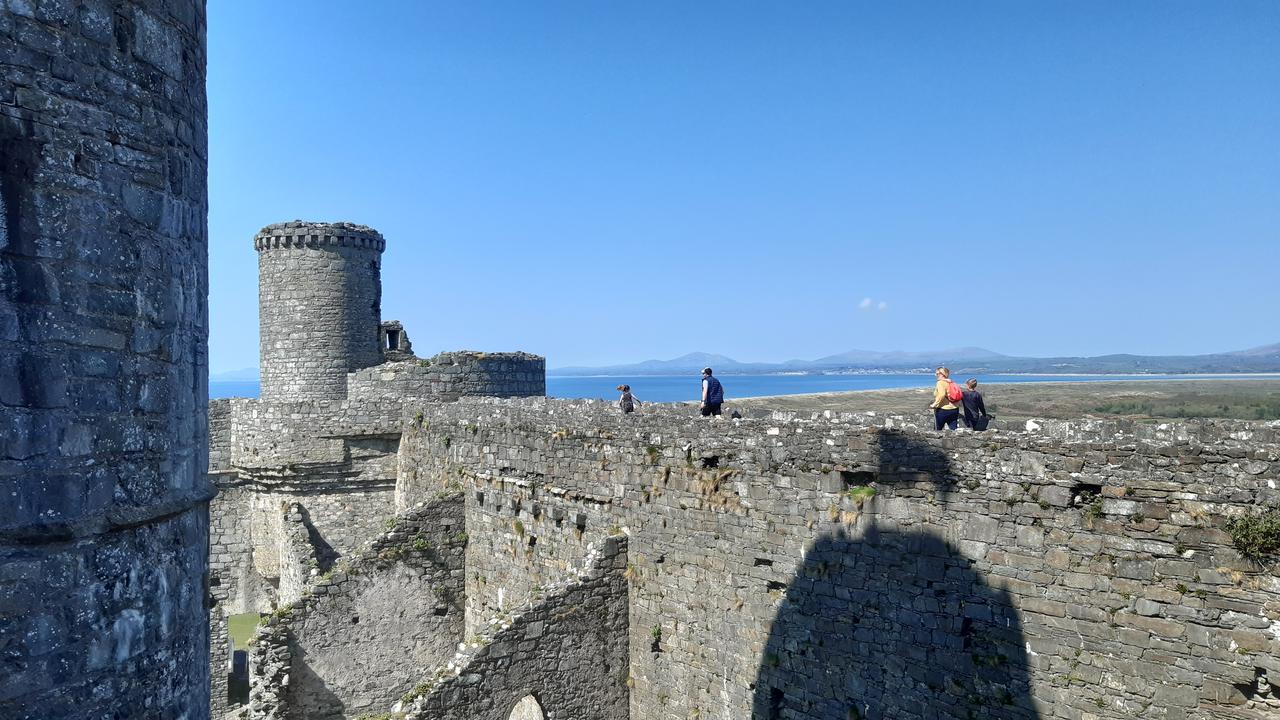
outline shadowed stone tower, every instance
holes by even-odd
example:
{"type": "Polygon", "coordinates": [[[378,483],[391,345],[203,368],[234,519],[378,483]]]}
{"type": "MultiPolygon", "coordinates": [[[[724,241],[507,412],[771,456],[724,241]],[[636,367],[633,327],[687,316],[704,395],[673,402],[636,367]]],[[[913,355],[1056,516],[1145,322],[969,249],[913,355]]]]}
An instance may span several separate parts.
{"type": "Polygon", "coordinates": [[[209,689],[206,574],[208,541],[207,378],[206,20],[203,0],[101,0],[93,2],[10,2],[0,7],[0,499],[0,717],[10,720],[143,717],[161,720],[208,718],[209,689]]]}
{"type": "Polygon", "coordinates": [[[344,399],[347,393],[347,373],[382,363],[380,258],[386,244],[380,233],[368,227],[346,223],[314,223],[297,221],[266,226],[254,238],[259,257],[260,356],[261,398],[266,401],[344,399]]]}

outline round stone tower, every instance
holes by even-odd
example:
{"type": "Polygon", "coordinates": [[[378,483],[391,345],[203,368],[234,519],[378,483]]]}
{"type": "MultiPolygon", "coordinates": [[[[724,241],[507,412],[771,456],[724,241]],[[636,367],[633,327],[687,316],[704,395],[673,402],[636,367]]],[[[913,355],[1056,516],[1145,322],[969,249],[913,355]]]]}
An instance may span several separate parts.
{"type": "Polygon", "coordinates": [[[380,344],[381,322],[380,260],[386,243],[380,233],[369,227],[347,223],[318,223],[297,221],[266,226],[254,238],[259,261],[260,356],[261,398],[266,401],[343,399],[347,392],[347,373],[380,363],[384,359],[380,344]]]}

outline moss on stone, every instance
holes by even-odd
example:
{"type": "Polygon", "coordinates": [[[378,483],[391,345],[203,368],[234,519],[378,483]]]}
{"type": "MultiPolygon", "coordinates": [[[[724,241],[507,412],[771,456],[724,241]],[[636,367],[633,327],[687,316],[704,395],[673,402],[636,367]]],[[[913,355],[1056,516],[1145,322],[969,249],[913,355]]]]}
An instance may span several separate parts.
{"type": "Polygon", "coordinates": [[[876,497],[877,491],[875,487],[867,486],[855,486],[846,490],[845,493],[848,498],[857,502],[860,504],[864,501],[876,497]]]}

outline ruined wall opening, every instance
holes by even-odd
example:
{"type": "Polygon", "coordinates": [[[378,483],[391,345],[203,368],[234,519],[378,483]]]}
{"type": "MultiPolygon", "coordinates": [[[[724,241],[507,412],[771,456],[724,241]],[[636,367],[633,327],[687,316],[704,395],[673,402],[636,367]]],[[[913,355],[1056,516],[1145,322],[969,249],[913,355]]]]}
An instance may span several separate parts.
{"type": "Polygon", "coordinates": [[[248,667],[248,655],[247,650],[234,650],[232,654],[231,665],[228,677],[228,683],[227,698],[228,704],[234,706],[248,704],[250,695],[250,681],[248,667]]]}
{"type": "Polygon", "coordinates": [[[848,490],[872,485],[879,480],[879,473],[873,470],[842,470],[839,472],[842,482],[843,490],[848,490]]]}
{"type": "Polygon", "coordinates": [[[380,350],[386,358],[394,360],[405,359],[412,354],[412,348],[409,336],[400,322],[395,320],[382,321],[379,327],[379,336],[380,350]]]}
{"type": "Polygon", "coordinates": [[[1099,501],[1102,495],[1103,487],[1101,484],[1080,482],[1075,484],[1071,491],[1073,506],[1082,507],[1088,506],[1099,501]]]}
{"type": "Polygon", "coordinates": [[[231,645],[230,665],[226,668],[214,668],[215,672],[228,672],[227,701],[232,706],[248,704],[249,699],[248,644],[252,638],[261,620],[261,615],[255,612],[226,615],[228,638],[231,645]]]}
{"type": "Polygon", "coordinates": [[[545,720],[544,714],[540,705],[534,696],[531,694],[526,696],[517,702],[507,720],[545,720]]]}

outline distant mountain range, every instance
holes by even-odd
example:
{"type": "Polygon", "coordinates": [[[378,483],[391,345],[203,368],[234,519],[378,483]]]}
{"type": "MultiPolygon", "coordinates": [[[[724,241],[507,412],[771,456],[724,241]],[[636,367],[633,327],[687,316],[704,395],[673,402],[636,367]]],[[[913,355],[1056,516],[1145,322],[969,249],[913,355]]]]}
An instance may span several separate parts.
{"type": "Polygon", "coordinates": [[[1188,356],[1152,356],[1117,354],[1092,357],[1062,357],[1038,358],[1010,356],[977,347],[965,347],[922,352],[853,350],[812,360],[792,360],[780,363],[762,363],[740,362],[723,355],[699,352],[690,353],[670,360],[651,360],[630,364],[596,367],[563,367],[549,370],[548,375],[655,375],[696,373],[709,365],[718,374],[801,372],[820,372],[825,373],[927,370],[943,364],[960,373],[1014,373],[1107,374],[1273,373],[1280,372],[1280,343],[1236,352],[1188,356]]]}
{"type": "MultiPolygon", "coordinates": [[[[1090,357],[1063,357],[1039,358],[1011,356],[976,347],[965,347],[921,352],[852,350],[811,360],[791,360],[780,363],[740,362],[721,354],[694,352],[668,360],[648,360],[637,363],[595,367],[564,367],[547,370],[552,376],[591,375],[660,375],[696,373],[709,365],[718,374],[753,374],[795,372],[835,373],[858,372],[903,372],[928,369],[945,364],[958,373],[1142,374],[1239,373],[1280,373],[1280,343],[1239,351],[1193,356],[1151,356],[1118,354],[1090,357]]],[[[257,367],[212,374],[211,381],[258,381],[257,367]]]]}
{"type": "Polygon", "coordinates": [[[210,381],[232,382],[231,381],[259,381],[259,369],[255,367],[216,373],[210,373],[210,381]]]}

